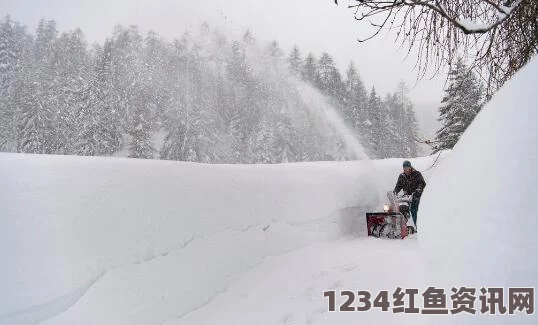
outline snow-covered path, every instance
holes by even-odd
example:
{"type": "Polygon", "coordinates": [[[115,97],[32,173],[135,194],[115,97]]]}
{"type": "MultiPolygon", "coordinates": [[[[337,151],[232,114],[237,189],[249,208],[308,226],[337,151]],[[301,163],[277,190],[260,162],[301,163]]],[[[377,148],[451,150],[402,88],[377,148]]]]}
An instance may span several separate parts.
{"type": "MultiPolygon", "coordinates": [[[[365,312],[328,312],[328,298],[323,296],[323,291],[334,290],[338,293],[344,290],[358,291],[369,290],[373,293],[372,301],[379,290],[388,290],[391,295],[398,286],[405,288],[422,288],[422,264],[418,252],[418,242],[415,237],[400,241],[366,238],[348,238],[326,243],[317,243],[284,255],[267,258],[262,264],[246,272],[226,290],[204,306],[186,315],[171,316],[164,325],[195,324],[355,324],[366,322],[365,324],[384,323],[397,319],[399,324],[416,324],[425,318],[417,315],[392,314],[392,308],[387,312],[381,312],[378,308],[365,312]]],[[[337,308],[345,299],[337,296],[337,308]]],[[[356,300],[352,306],[360,305],[356,300]]]]}

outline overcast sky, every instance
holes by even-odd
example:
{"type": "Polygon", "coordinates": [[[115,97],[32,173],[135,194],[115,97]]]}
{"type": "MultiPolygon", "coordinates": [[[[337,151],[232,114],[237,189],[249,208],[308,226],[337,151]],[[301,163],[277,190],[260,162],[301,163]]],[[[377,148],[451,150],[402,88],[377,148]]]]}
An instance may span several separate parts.
{"type": "MultiPolygon", "coordinates": [[[[226,32],[232,37],[239,37],[248,27],[260,41],[276,40],[287,53],[295,43],[304,51],[311,51],[317,55],[326,51],[334,56],[343,73],[351,59],[355,62],[368,89],[374,85],[381,94],[394,90],[400,80],[406,81],[411,88],[411,98],[415,103],[421,124],[432,124],[437,114],[437,107],[442,95],[444,76],[433,80],[423,79],[416,84],[416,72],[412,70],[416,59],[413,55],[406,58],[406,49],[400,49],[394,41],[394,34],[379,37],[366,43],[357,43],[357,37],[366,35],[369,27],[354,20],[352,9],[347,9],[345,0],[337,7],[332,0],[275,0],[265,1],[243,0],[208,0],[202,1],[167,0],[0,0],[0,15],[10,14],[12,18],[26,25],[33,31],[39,18],[54,19],[60,31],[81,27],[89,42],[102,41],[111,34],[114,25],[119,24],[128,25],[137,24],[144,32],[151,29],[169,39],[181,36],[184,31],[189,30],[196,32],[202,22],[207,21],[210,25],[226,32]]],[[[429,134],[434,125],[422,125],[429,134]]]]}

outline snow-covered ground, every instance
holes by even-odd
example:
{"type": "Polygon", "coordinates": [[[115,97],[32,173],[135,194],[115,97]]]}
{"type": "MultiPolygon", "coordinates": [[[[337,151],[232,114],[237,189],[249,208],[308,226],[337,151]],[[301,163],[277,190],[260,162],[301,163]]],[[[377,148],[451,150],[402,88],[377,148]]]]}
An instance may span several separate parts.
{"type": "MultiPolygon", "coordinates": [[[[357,162],[238,166],[106,158],[66,157],[0,154],[0,261],[0,324],[168,324],[359,324],[476,323],[537,324],[536,315],[483,315],[431,316],[394,314],[390,312],[329,312],[325,290],[387,290],[434,287],[534,287],[538,286],[538,220],[533,213],[538,185],[538,110],[533,99],[538,77],[538,60],[533,61],[500,90],[483,110],[451,153],[443,155],[435,167],[425,172],[427,184],[419,215],[420,236],[403,240],[378,240],[364,237],[364,211],[381,207],[383,191],[393,188],[402,159],[357,162]]],[[[411,160],[418,170],[429,169],[435,156],[411,160]]],[[[415,306],[423,307],[418,296],[415,306]]],[[[474,308],[481,309],[478,298],[474,308]]]]}
{"type": "MultiPolygon", "coordinates": [[[[158,324],[200,309],[219,294],[230,291],[245,272],[268,267],[265,260],[312,245],[341,239],[365,241],[364,211],[382,206],[381,193],[392,188],[401,169],[401,158],[371,162],[307,163],[255,166],[214,165],[116,158],[94,158],[34,155],[0,154],[0,205],[3,209],[0,231],[0,255],[5,266],[0,270],[0,324],[7,324],[96,324],[158,324]]],[[[358,248],[346,258],[364,267],[365,274],[379,268],[371,262],[372,253],[358,248]]],[[[418,169],[428,168],[435,157],[413,160],[418,169]]],[[[322,293],[318,291],[316,305],[319,310],[327,307],[322,293]]],[[[301,281],[304,277],[295,271],[288,281],[301,281]]],[[[320,253],[318,260],[323,264],[327,257],[320,253]]],[[[385,270],[380,276],[388,276],[391,272],[385,270]]],[[[359,271],[352,278],[362,277],[359,271]]]]}
{"type": "MultiPolygon", "coordinates": [[[[179,314],[169,317],[164,325],[190,324],[353,324],[357,323],[376,324],[392,323],[405,324],[420,324],[421,317],[417,315],[405,315],[382,312],[377,308],[367,312],[328,312],[328,298],[323,298],[323,292],[329,290],[339,292],[343,290],[369,290],[373,294],[383,289],[389,290],[390,294],[399,286],[410,288],[422,288],[423,268],[417,253],[417,241],[413,238],[396,243],[389,240],[376,240],[369,238],[346,238],[326,243],[319,243],[297,250],[285,255],[268,258],[264,263],[242,275],[227,291],[216,297],[207,305],[186,315],[179,314]]],[[[341,297],[337,294],[337,309],[345,301],[345,297],[341,297]]],[[[353,307],[360,304],[355,300],[353,307]]]]}

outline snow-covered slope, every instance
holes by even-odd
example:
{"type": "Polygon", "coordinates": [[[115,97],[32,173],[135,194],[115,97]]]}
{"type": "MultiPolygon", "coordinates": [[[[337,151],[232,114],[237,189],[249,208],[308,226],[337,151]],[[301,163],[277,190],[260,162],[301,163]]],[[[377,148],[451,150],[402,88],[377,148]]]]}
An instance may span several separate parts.
{"type": "MultiPolygon", "coordinates": [[[[433,174],[423,197],[421,211],[422,216],[420,244],[428,260],[431,283],[442,284],[448,288],[452,286],[493,287],[538,287],[538,219],[535,208],[538,193],[538,111],[536,101],[536,91],[538,83],[538,60],[534,59],[496,94],[480,113],[443,164],[433,174]]],[[[520,316],[486,317],[488,323],[538,323],[535,317],[520,316]]],[[[480,317],[468,317],[469,322],[486,321],[480,317]]]]}
{"type": "MultiPolygon", "coordinates": [[[[0,289],[0,324],[159,324],[174,315],[184,315],[200,308],[232,285],[246,271],[254,268],[270,256],[280,255],[314,243],[318,243],[352,233],[357,218],[363,220],[365,207],[380,207],[380,193],[393,187],[401,167],[401,159],[368,162],[304,163],[281,165],[215,165],[116,158],[98,158],[34,155],[0,154],[0,205],[2,212],[0,219],[0,289]]],[[[412,160],[419,170],[429,167],[435,157],[412,160]]],[[[324,306],[324,298],[319,294],[320,303],[324,306]]]]}

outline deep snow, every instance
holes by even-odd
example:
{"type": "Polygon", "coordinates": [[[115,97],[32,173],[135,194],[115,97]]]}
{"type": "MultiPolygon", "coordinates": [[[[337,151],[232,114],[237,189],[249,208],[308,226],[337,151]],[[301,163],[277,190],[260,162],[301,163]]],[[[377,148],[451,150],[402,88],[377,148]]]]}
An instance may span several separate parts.
{"type": "MultiPolygon", "coordinates": [[[[370,208],[381,208],[380,193],[392,188],[401,169],[401,159],[367,162],[301,163],[281,165],[216,165],[117,158],[0,154],[0,204],[3,212],[0,221],[0,256],[4,266],[0,271],[0,324],[158,324],[175,315],[185,315],[201,308],[216,296],[234,286],[244,273],[262,265],[268,257],[282,255],[304,247],[345,237],[356,238],[364,235],[364,212],[370,208]]],[[[360,255],[372,253],[357,251],[356,261],[370,271],[378,268],[360,255]]],[[[419,170],[429,167],[434,157],[413,160],[419,170]]],[[[320,292],[318,306],[327,308],[320,292]]],[[[391,273],[387,270],[378,275],[384,277],[391,273]]],[[[298,273],[289,280],[299,279],[298,273]]]]}
{"type": "MultiPolygon", "coordinates": [[[[367,312],[328,312],[328,299],[323,297],[323,291],[334,290],[338,292],[345,290],[370,290],[374,296],[381,289],[388,290],[391,295],[398,286],[418,288],[422,286],[422,262],[417,253],[417,241],[413,239],[401,241],[396,245],[394,241],[365,238],[346,238],[341,240],[315,244],[281,256],[268,258],[262,265],[245,273],[226,291],[216,297],[207,305],[186,315],[172,315],[164,323],[165,325],[194,324],[305,324],[395,324],[410,325],[421,324],[424,319],[419,315],[406,315],[381,312],[377,307],[367,312]]],[[[346,298],[337,296],[337,306],[341,305],[346,298]]],[[[417,296],[416,306],[421,304],[417,296]]]]}
{"type": "MultiPolygon", "coordinates": [[[[429,281],[449,288],[453,286],[494,287],[538,287],[538,220],[535,210],[538,187],[538,111],[536,101],[536,86],[538,82],[538,60],[534,59],[501,89],[497,92],[472,123],[453,150],[451,154],[433,174],[422,199],[421,214],[425,216],[421,225],[420,246],[428,264],[429,281]]],[[[486,317],[488,323],[538,323],[537,317],[518,314],[514,316],[486,317]]],[[[469,323],[485,319],[480,317],[465,319],[469,323]]],[[[450,322],[449,318],[442,321],[450,322]]]]}

